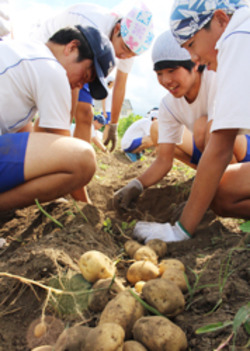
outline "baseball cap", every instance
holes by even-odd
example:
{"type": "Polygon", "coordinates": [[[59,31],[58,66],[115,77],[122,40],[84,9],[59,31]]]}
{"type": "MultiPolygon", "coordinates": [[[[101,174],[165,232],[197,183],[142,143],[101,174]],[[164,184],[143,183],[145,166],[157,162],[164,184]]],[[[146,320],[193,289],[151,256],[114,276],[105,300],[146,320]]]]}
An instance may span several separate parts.
{"type": "Polygon", "coordinates": [[[94,122],[95,120],[99,122],[100,124],[105,125],[106,123],[105,117],[102,115],[99,114],[94,116],[94,122]]]}
{"type": "Polygon", "coordinates": [[[121,23],[121,35],[125,43],[129,48],[133,52],[138,55],[142,54],[145,51],[149,48],[152,42],[154,37],[153,30],[152,13],[143,3],[140,7],[134,7],[122,18],[121,23]]]}
{"type": "Polygon", "coordinates": [[[96,72],[96,77],[94,81],[89,83],[89,87],[90,93],[93,98],[97,100],[101,100],[106,98],[108,94],[108,90],[107,85],[105,79],[110,73],[113,69],[115,65],[115,55],[114,51],[113,46],[107,36],[102,33],[97,29],[93,27],[88,26],[84,26],[77,25],[76,28],[78,28],[87,40],[89,44],[94,56],[93,60],[96,72]]]}
{"type": "Polygon", "coordinates": [[[188,51],[180,46],[177,42],[170,30],[167,30],[157,37],[152,50],[152,59],[154,66],[154,70],[158,70],[159,67],[161,62],[168,61],[184,61],[191,60],[191,57],[188,51]]]}
{"type": "Polygon", "coordinates": [[[158,120],[159,109],[153,109],[150,111],[150,115],[149,116],[152,121],[153,118],[157,118],[158,120]]]}

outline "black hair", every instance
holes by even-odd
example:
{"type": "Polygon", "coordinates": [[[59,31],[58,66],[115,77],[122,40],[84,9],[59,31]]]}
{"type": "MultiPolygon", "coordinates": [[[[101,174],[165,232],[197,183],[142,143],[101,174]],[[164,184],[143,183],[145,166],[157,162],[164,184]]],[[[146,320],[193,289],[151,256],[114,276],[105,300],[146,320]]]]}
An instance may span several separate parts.
{"type": "MultiPolygon", "coordinates": [[[[182,60],[184,61],[176,60],[164,60],[162,61],[156,62],[154,65],[154,70],[157,71],[159,70],[172,68],[173,69],[180,67],[182,67],[191,72],[194,67],[195,67],[195,63],[193,61],[189,60],[182,60]]],[[[205,66],[203,65],[199,65],[198,70],[200,72],[202,72],[204,70],[205,66]]]]}
{"type": "Polygon", "coordinates": [[[78,57],[77,62],[81,62],[85,59],[89,59],[93,60],[94,56],[93,52],[86,38],[82,32],[78,29],[78,25],[74,27],[67,27],[60,30],[56,32],[53,36],[49,38],[49,41],[57,44],[64,45],[65,45],[74,40],[77,40],[79,44],[78,45],[79,56],[78,57]]]}

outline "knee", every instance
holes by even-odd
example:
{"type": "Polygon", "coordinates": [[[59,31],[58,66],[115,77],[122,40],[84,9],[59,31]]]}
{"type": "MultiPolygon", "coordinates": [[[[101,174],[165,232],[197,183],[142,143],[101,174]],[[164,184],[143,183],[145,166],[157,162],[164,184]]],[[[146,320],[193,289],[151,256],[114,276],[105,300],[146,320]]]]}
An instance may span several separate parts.
{"type": "Polygon", "coordinates": [[[75,117],[76,118],[76,122],[87,122],[91,121],[92,123],[93,113],[93,109],[91,105],[91,104],[88,103],[78,102],[77,105],[75,117]]]}
{"type": "Polygon", "coordinates": [[[75,166],[75,179],[79,179],[80,185],[85,185],[90,181],[93,176],[95,172],[97,167],[96,160],[95,152],[92,146],[88,143],[81,140],[80,139],[81,144],[82,144],[74,155],[75,161],[76,159],[75,166]]]}
{"type": "Polygon", "coordinates": [[[230,216],[230,204],[228,200],[223,194],[223,192],[218,189],[214,198],[211,204],[211,208],[218,216],[225,217],[230,216]]]}

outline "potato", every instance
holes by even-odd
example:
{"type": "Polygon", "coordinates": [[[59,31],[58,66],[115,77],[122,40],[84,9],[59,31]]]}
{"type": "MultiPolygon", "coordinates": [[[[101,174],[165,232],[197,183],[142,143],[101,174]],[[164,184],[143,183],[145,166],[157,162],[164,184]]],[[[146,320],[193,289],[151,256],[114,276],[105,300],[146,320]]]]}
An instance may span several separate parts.
{"type": "Polygon", "coordinates": [[[99,279],[103,279],[113,277],[115,273],[115,266],[113,263],[107,256],[100,252],[95,250],[90,250],[92,251],[88,251],[81,256],[78,264],[82,274],[84,278],[88,281],[93,283],[97,281],[99,279]]]}
{"type": "Polygon", "coordinates": [[[134,284],[139,281],[148,281],[148,280],[157,278],[159,275],[159,271],[158,267],[151,262],[149,261],[138,261],[134,263],[128,268],[128,270],[126,276],[127,280],[132,284],[134,284]]]}
{"type": "Polygon", "coordinates": [[[154,250],[147,246],[142,246],[136,251],[134,255],[134,259],[137,261],[143,260],[145,261],[149,261],[157,265],[158,261],[158,257],[155,252],[154,250]]]}
{"type": "Polygon", "coordinates": [[[125,342],[123,347],[123,351],[147,351],[147,350],[142,344],[138,342],[133,340],[130,340],[125,342]]]}
{"type": "Polygon", "coordinates": [[[182,290],[180,291],[185,292],[188,290],[186,282],[183,271],[175,268],[169,268],[163,273],[161,277],[162,279],[166,279],[172,281],[177,284],[177,286],[182,290]]]}
{"type": "Polygon", "coordinates": [[[123,328],[119,325],[115,323],[103,323],[105,324],[99,325],[91,330],[88,334],[86,338],[86,342],[85,344],[84,351],[123,351],[124,337],[125,334],[123,328]]]}
{"type": "Polygon", "coordinates": [[[146,243],[146,246],[148,246],[155,251],[156,255],[160,258],[164,257],[166,255],[167,251],[167,243],[159,239],[152,239],[146,243]]]}
{"type": "Polygon", "coordinates": [[[145,310],[139,301],[136,300],[128,290],[124,290],[126,291],[121,292],[107,304],[100,316],[99,325],[112,322],[119,324],[124,329],[125,333],[125,338],[127,339],[131,338],[132,334],[132,329],[133,325],[137,319],[141,318],[145,314],[145,310]]]}
{"type": "Polygon", "coordinates": [[[185,271],[185,267],[183,263],[180,261],[176,259],[165,259],[160,262],[158,266],[159,268],[160,275],[162,275],[165,270],[169,268],[173,268],[181,270],[184,272],[185,271]]]}
{"type": "Polygon", "coordinates": [[[95,312],[101,312],[109,301],[118,293],[124,290],[125,290],[125,288],[121,282],[117,279],[115,279],[110,289],[108,289],[113,279],[109,278],[107,279],[101,279],[96,282],[93,286],[93,290],[97,289],[96,290],[96,291],[90,294],[89,293],[88,304],[89,309],[95,312]]]}
{"type": "Polygon", "coordinates": [[[165,279],[157,278],[157,279],[146,282],[142,289],[142,295],[146,302],[157,309],[161,314],[168,316],[176,316],[184,310],[185,302],[184,296],[178,286],[173,282],[165,279]]]}
{"type": "Polygon", "coordinates": [[[57,340],[55,346],[53,350],[56,351],[81,351],[84,347],[86,338],[91,329],[92,328],[90,328],[86,326],[74,326],[64,330],[60,335],[57,340]]]}
{"type": "Polygon", "coordinates": [[[127,240],[124,245],[125,252],[127,253],[129,257],[133,259],[134,257],[135,252],[141,247],[144,245],[142,245],[136,241],[134,240],[127,240]]]}
{"type": "Polygon", "coordinates": [[[142,289],[145,283],[145,281],[138,281],[135,285],[134,287],[136,291],[136,292],[140,294],[142,291],[142,289]]]}
{"type": "Polygon", "coordinates": [[[141,317],[134,325],[133,330],[134,339],[138,341],[144,345],[149,351],[183,351],[187,349],[187,340],[184,332],[176,325],[166,318],[158,316],[141,317]]]}
{"type": "Polygon", "coordinates": [[[54,347],[50,345],[43,345],[38,347],[37,347],[31,350],[32,351],[54,351],[54,347]]]}

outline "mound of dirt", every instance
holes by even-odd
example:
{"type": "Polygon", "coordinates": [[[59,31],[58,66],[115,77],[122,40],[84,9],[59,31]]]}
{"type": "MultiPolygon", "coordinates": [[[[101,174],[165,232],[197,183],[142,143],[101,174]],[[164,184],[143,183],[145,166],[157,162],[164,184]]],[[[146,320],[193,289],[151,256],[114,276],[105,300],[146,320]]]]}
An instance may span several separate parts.
{"type": "MultiPolygon", "coordinates": [[[[117,265],[118,273],[126,285],[125,273],[128,267],[128,258],[124,251],[124,243],[131,235],[134,221],[143,220],[174,223],[179,216],[189,193],[194,173],[180,163],[176,163],[171,173],[158,184],[145,191],[129,212],[116,213],[111,205],[114,192],[145,170],[153,162],[153,157],[147,154],[142,161],[131,164],[120,151],[116,151],[112,154],[97,153],[98,169],[87,190],[94,205],[76,203],[69,197],[67,202],[52,202],[43,205],[44,209],[64,226],[59,227],[39,210],[35,205],[27,208],[0,214],[0,236],[6,239],[7,245],[0,250],[0,350],[17,351],[29,350],[26,339],[27,330],[31,322],[43,314],[55,316],[55,312],[47,303],[48,291],[44,288],[52,277],[71,272],[79,273],[78,260],[83,253],[89,250],[99,250],[114,260],[120,259],[117,265]]],[[[192,240],[168,245],[167,257],[180,259],[187,268],[186,272],[191,289],[186,295],[186,310],[172,320],[186,333],[190,350],[201,351],[212,351],[230,336],[232,328],[228,327],[212,333],[196,335],[194,330],[205,325],[217,322],[232,321],[237,311],[249,301],[250,293],[249,249],[246,243],[246,235],[239,230],[238,220],[217,218],[212,211],[208,211],[192,240]]],[[[99,316],[88,310],[78,316],[64,316],[62,320],[66,327],[78,323],[89,326],[96,326],[99,316]]],[[[248,343],[248,335],[242,326],[237,333],[236,344],[239,350],[248,343]]],[[[223,350],[230,350],[230,346],[225,346],[223,350]]]]}

